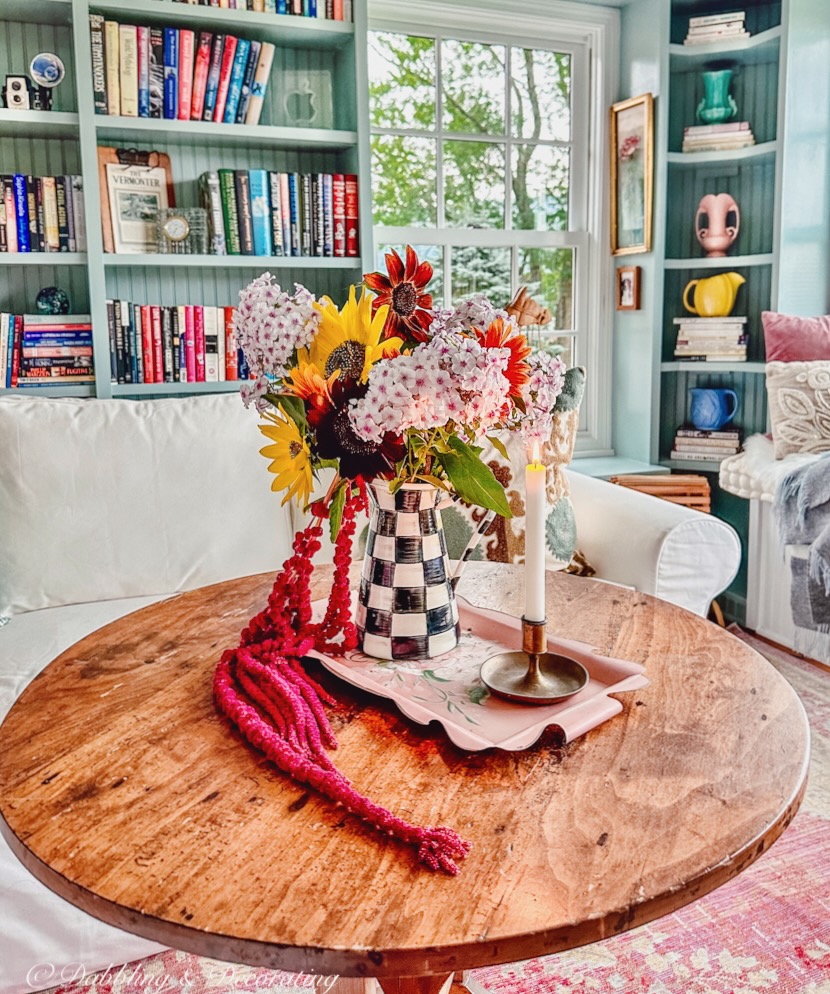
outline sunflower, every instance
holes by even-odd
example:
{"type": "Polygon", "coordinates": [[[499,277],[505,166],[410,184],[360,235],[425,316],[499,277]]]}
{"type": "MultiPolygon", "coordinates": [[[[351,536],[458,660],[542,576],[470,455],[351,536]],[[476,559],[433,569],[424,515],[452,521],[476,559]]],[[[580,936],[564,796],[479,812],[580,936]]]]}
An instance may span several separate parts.
{"type": "Polygon", "coordinates": [[[267,470],[276,475],[270,487],[273,491],[288,490],[282,501],[283,505],[296,496],[303,507],[307,506],[313,482],[310,451],[294,422],[286,416],[280,407],[280,416],[269,414],[264,415],[273,423],[259,425],[260,431],[274,443],[259,450],[262,455],[272,460],[267,470]]]}
{"type": "Polygon", "coordinates": [[[427,332],[432,322],[432,296],[424,291],[433,274],[432,265],[426,261],[420,262],[413,248],[406,245],[406,266],[394,249],[385,256],[388,275],[378,272],[364,275],[364,284],[378,295],[373,299],[373,308],[377,311],[384,306],[389,306],[385,329],[386,336],[404,335],[419,343],[428,340],[427,332]]]}
{"type": "Polygon", "coordinates": [[[520,333],[512,323],[500,317],[492,321],[485,331],[476,328],[477,339],[482,346],[488,348],[508,348],[510,352],[507,369],[503,373],[510,383],[510,396],[521,396],[521,388],[529,380],[529,369],[526,360],[532,351],[524,335],[520,333]]]}
{"type": "Polygon", "coordinates": [[[314,305],[321,315],[319,326],[310,347],[310,361],[327,379],[338,371],[341,379],[349,378],[357,382],[365,381],[373,364],[391,349],[401,347],[404,343],[399,339],[388,339],[380,343],[388,308],[378,308],[372,317],[372,296],[363,290],[359,302],[356,298],[356,288],[351,286],[348,301],[340,311],[329,297],[323,297],[321,302],[314,305]]]}

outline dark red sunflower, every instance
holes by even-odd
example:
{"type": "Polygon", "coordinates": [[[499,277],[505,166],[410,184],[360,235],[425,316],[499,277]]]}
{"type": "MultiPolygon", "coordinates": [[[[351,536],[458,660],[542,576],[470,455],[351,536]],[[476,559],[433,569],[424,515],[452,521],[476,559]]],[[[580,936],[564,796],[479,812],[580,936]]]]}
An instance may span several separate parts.
{"type": "Polygon", "coordinates": [[[389,305],[389,310],[384,329],[384,337],[398,337],[421,343],[428,339],[427,331],[432,321],[432,295],[424,292],[433,274],[432,265],[426,261],[420,262],[413,248],[406,245],[406,264],[394,249],[386,254],[385,258],[388,275],[378,272],[363,275],[365,285],[376,294],[373,303],[373,311],[384,305],[389,305]]]}
{"type": "Polygon", "coordinates": [[[309,413],[309,422],[315,429],[318,455],[324,459],[338,459],[341,476],[352,479],[360,477],[369,482],[376,477],[390,477],[394,475],[395,463],[402,459],[407,451],[402,437],[387,433],[379,445],[361,438],[355,432],[348,414],[350,400],[362,398],[368,389],[367,384],[359,384],[354,379],[337,380],[331,387],[331,406],[309,413]]]}
{"type": "Polygon", "coordinates": [[[524,335],[519,332],[513,324],[500,317],[493,320],[486,330],[475,329],[478,342],[486,348],[509,348],[511,354],[504,374],[511,384],[510,395],[517,397],[521,395],[521,388],[529,379],[529,368],[526,360],[532,351],[524,335]]]}

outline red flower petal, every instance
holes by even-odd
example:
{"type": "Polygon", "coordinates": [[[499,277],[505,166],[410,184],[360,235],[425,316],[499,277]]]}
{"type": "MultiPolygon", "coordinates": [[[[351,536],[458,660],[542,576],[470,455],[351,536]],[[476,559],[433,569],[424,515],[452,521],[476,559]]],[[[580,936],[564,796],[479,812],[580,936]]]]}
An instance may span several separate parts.
{"type": "Polygon", "coordinates": [[[391,250],[391,252],[386,254],[385,259],[390,281],[393,287],[397,285],[403,280],[404,274],[404,267],[403,262],[398,254],[395,250],[391,250]]]}
{"type": "Polygon", "coordinates": [[[433,266],[427,261],[423,261],[418,266],[412,277],[412,281],[418,289],[423,289],[431,279],[433,274],[433,266]]]}
{"type": "Polygon", "coordinates": [[[365,285],[371,290],[377,293],[387,292],[391,292],[391,285],[387,275],[379,272],[364,274],[363,280],[365,285]]]}
{"type": "Polygon", "coordinates": [[[406,245],[406,266],[404,280],[408,282],[412,281],[415,273],[419,266],[417,254],[411,245],[406,245]]]}

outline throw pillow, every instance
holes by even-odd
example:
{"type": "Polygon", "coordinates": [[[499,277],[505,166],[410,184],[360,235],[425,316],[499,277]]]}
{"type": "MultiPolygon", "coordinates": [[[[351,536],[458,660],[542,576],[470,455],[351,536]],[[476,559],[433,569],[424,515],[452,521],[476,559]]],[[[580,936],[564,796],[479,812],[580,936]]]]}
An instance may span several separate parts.
{"type": "Polygon", "coordinates": [[[764,335],[767,362],[779,361],[784,362],[819,360],[830,360],[830,315],[818,317],[797,317],[764,310],[761,315],[764,335]]]}
{"type": "Polygon", "coordinates": [[[768,362],[766,366],[766,382],[775,458],[780,459],[792,453],[817,453],[830,451],[830,359],[811,361],[768,362]]]}

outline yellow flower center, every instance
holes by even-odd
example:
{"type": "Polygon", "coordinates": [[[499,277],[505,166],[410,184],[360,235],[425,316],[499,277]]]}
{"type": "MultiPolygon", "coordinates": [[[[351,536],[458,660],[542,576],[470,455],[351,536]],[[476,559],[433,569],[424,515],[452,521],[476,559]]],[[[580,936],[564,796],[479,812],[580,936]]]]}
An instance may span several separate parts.
{"type": "Polygon", "coordinates": [[[296,459],[299,454],[301,453],[303,448],[300,442],[295,440],[290,443],[289,448],[289,454],[292,459],[296,459]]]}
{"type": "Polygon", "coordinates": [[[366,346],[352,340],[348,340],[335,347],[329,356],[325,366],[325,374],[327,378],[340,369],[340,378],[344,379],[348,377],[357,380],[362,376],[366,357],[366,346]]]}

